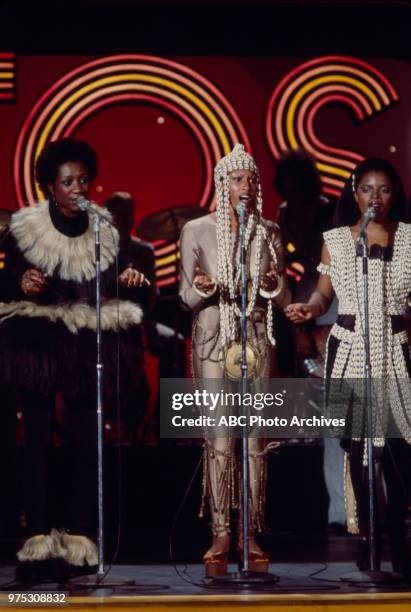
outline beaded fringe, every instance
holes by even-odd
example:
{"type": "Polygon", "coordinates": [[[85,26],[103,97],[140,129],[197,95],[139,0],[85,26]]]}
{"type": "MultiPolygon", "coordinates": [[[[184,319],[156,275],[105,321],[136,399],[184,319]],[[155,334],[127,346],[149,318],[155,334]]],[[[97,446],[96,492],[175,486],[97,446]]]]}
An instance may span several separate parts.
{"type": "MultiPolygon", "coordinates": [[[[238,510],[240,517],[242,512],[242,475],[241,470],[237,469],[237,463],[234,450],[221,451],[213,447],[209,441],[204,444],[202,491],[202,496],[199,516],[204,518],[206,501],[209,501],[212,520],[212,527],[213,535],[222,535],[230,532],[230,517],[233,510],[238,510]]],[[[267,453],[279,446],[279,442],[270,442],[261,452],[255,453],[249,452],[250,473],[256,476],[254,480],[250,479],[249,492],[250,514],[250,533],[263,531],[265,527],[265,513],[267,470],[267,453]]],[[[228,444],[232,444],[233,440],[229,440],[228,444]]]]}
{"type": "Polygon", "coordinates": [[[346,514],[347,529],[348,533],[355,535],[359,534],[359,526],[355,496],[350,473],[350,462],[348,453],[344,452],[344,494],[346,514]]]}

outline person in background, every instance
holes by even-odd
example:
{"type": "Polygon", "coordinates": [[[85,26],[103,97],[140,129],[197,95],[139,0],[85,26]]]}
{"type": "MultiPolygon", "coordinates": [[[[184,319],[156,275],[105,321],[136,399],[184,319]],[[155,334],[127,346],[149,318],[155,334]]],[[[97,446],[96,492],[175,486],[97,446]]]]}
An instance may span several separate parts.
{"type": "Polygon", "coordinates": [[[113,223],[118,230],[120,239],[119,252],[119,268],[123,269],[128,267],[140,270],[148,281],[137,287],[138,300],[143,310],[147,341],[150,342],[153,334],[153,316],[156,304],[157,296],[154,249],[152,245],[132,235],[136,206],[134,198],[128,192],[115,192],[105,200],[103,205],[111,213],[113,223]]]}
{"type": "Polygon", "coordinates": [[[10,282],[11,284],[10,275],[10,269],[6,260],[6,253],[3,245],[5,245],[9,229],[8,228],[13,212],[6,209],[0,209],[0,302],[7,298],[10,282]]]}
{"type": "MultiPolygon", "coordinates": [[[[320,256],[323,239],[321,234],[332,227],[332,219],[336,203],[321,194],[321,180],[314,161],[310,155],[302,150],[286,152],[277,162],[274,186],[284,199],[279,208],[277,221],[284,237],[286,264],[294,302],[305,302],[315,288],[318,278],[317,266],[320,256]]],[[[326,342],[330,330],[337,317],[337,300],[334,298],[327,313],[303,325],[293,326],[291,330],[295,352],[293,358],[295,375],[322,377],[326,342]]],[[[323,442],[324,453],[323,462],[324,477],[329,498],[327,518],[329,532],[343,532],[345,523],[344,473],[344,453],[337,438],[324,437],[323,442]]]]}
{"type": "MultiPolygon", "coordinates": [[[[0,538],[5,540],[16,534],[18,527],[18,498],[17,485],[15,477],[17,470],[16,441],[16,431],[18,403],[17,388],[9,387],[4,387],[0,394],[2,411],[2,425],[0,429],[0,479],[7,494],[7,503],[2,504],[0,510],[0,538]]],[[[12,288],[12,278],[9,263],[3,246],[7,242],[8,228],[12,214],[12,210],[0,209],[0,303],[9,299],[12,288]]]]}
{"type": "MultiPolygon", "coordinates": [[[[129,192],[115,192],[105,200],[104,206],[111,213],[113,222],[119,233],[120,240],[119,255],[119,269],[130,267],[141,271],[147,280],[144,284],[134,289],[131,293],[134,300],[142,307],[143,313],[144,343],[146,348],[154,354],[158,354],[158,335],[154,318],[157,296],[154,249],[152,245],[132,235],[134,224],[136,205],[135,200],[129,192]]],[[[121,408],[121,418],[125,421],[127,439],[133,442],[137,431],[142,422],[146,418],[149,400],[149,387],[146,374],[144,374],[134,396],[125,397],[124,404],[121,408]]]]}

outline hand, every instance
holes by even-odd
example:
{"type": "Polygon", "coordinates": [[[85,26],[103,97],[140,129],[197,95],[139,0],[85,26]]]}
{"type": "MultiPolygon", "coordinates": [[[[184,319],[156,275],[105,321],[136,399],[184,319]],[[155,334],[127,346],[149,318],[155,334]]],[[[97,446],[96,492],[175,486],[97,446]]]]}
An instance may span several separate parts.
{"type": "Polygon", "coordinates": [[[138,288],[145,284],[150,286],[150,283],[144,274],[135,269],[129,267],[120,274],[119,279],[120,284],[124,287],[133,288],[138,288]]]}
{"type": "Polygon", "coordinates": [[[195,276],[193,282],[197,290],[206,294],[211,294],[215,291],[216,287],[216,281],[206,273],[201,270],[199,266],[196,266],[195,272],[195,276]]]}
{"type": "Polygon", "coordinates": [[[36,269],[27,269],[23,275],[20,282],[21,289],[26,296],[34,296],[42,293],[46,290],[47,284],[47,279],[45,275],[40,271],[36,269]]]}
{"type": "Polygon", "coordinates": [[[313,305],[300,303],[294,303],[288,305],[284,310],[285,315],[294,323],[303,323],[317,316],[316,308],[313,305]]]}
{"type": "Polygon", "coordinates": [[[270,271],[262,275],[261,282],[261,289],[268,292],[273,292],[278,286],[278,282],[279,276],[278,269],[274,262],[270,260],[270,271]]]}

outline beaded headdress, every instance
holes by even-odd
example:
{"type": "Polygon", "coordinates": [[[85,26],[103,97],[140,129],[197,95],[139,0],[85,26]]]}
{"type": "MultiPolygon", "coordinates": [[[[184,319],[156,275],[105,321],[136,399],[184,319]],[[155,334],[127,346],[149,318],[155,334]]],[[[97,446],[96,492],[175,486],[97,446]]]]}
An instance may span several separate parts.
{"type": "Polygon", "coordinates": [[[257,166],[254,159],[247,153],[243,144],[237,143],[231,152],[220,160],[215,167],[214,174],[216,180],[225,176],[229,173],[236,170],[249,170],[257,174],[259,174],[257,166]]]}
{"type": "MultiPolygon", "coordinates": [[[[262,192],[258,168],[254,159],[247,153],[243,144],[237,143],[231,152],[220,160],[217,164],[214,171],[214,177],[217,196],[217,243],[218,265],[218,280],[220,288],[220,318],[221,344],[223,349],[236,339],[237,331],[236,319],[241,315],[236,302],[239,267],[233,263],[234,256],[233,247],[231,243],[230,182],[229,174],[234,171],[245,170],[253,172],[257,176],[254,210],[248,217],[245,235],[246,248],[248,248],[255,236],[256,244],[253,270],[251,271],[252,281],[251,294],[247,309],[247,316],[250,316],[254,308],[259,288],[262,245],[267,236],[266,229],[261,219],[262,207],[262,192]]],[[[276,255],[272,246],[268,241],[271,258],[276,262],[276,255]]],[[[272,303],[268,300],[269,315],[268,319],[272,322],[272,303]]],[[[271,342],[275,343],[272,334],[272,323],[267,331],[271,342]]]]}
{"type": "Polygon", "coordinates": [[[257,212],[261,215],[262,209],[262,194],[258,167],[254,159],[247,153],[243,144],[237,143],[231,152],[221,159],[217,164],[214,171],[214,177],[217,194],[217,211],[223,206],[225,207],[230,206],[229,185],[229,174],[234,171],[239,170],[247,170],[252,172],[257,175],[256,198],[255,203],[257,212]]]}

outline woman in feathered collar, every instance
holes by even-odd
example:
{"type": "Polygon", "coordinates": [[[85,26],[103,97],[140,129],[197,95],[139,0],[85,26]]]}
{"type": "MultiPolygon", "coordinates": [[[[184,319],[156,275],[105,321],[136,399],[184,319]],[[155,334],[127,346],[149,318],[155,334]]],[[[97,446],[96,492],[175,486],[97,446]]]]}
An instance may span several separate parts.
{"type": "MultiPolygon", "coordinates": [[[[79,197],[88,199],[93,181],[97,174],[97,155],[87,143],[70,139],[64,139],[48,144],[39,156],[36,166],[36,180],[49,200],[21,210],[13,214],[4,243],[10,272],[10,282],[0,304],[0,383],[3,389],[18,387],[23,401],[26,442],[24,478],[25,507],[30,537],[18,553],[19,560],[31,563],[61,556],[73,565],[96,565],[96,547],[88,538],[76,538],[65,533],[50,529],[48,510],[48,467],[47,454],[52,442],[53,417],[56,392],[62,395],[71,428],[74,451],[72,460],[74,489],[71,495],[71,507],[64,526],[69,528],[73,534],[93,534],[96,494],[95,331],[96,325],[95,292],[94,233],[88,211],[81,211],[77,204],[79,197]]],[[[101,224],[101,261],[104,397],[106,409],[113,407],[117,385],[117,332],[121,333],[119,346],[121,395],[130,392],[139,380],[142,370],[141,322],[142,314],[140,307],[127,299],[127,288],[141,286],[145,281],[144,275],[130,267],[119,274],[120,300],[116,299],[118,235],[115,229],[101,224]]],[[[106,209],[99,209],[101,214],[110,216],[106,209]]]]}

